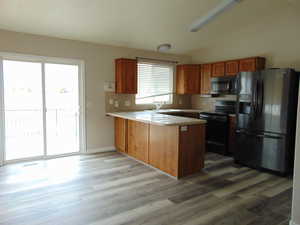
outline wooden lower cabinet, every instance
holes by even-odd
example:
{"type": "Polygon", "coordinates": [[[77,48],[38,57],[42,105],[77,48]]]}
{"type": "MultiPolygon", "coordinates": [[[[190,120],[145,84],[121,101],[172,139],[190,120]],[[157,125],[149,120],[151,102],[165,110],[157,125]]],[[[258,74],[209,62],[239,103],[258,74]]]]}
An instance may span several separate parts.
{"type": "Polygon", "coordinates": [[[128,120],[128,124],[127,133],[128,131],[127,140],[127,149],[128,155],[129,155],[137,159],[145,162],[148,163],[148,157],[149,137],[149,124],[144,123],[131,120],[128,120]]]}
{"type": "Polygon", "coordinates": [[[127,120],[122,118],[117,118],[116,116],[115,121],[115,146],[117,150],[124,153],[127,152],[127,120]]]}
{"type": "Polygon", "coordinates": [[[205,125],[192,125],[188,126],[179,128],[179,156],[179,177],[187,176],[199,171],[204,168],[205,154],[205,125]]]}
{"type": "Polygon", "coordinates": [[[173,176],[178,177],[179,173],[178,174],[179,152],[179,131],[178,126],[162,126],[150,125],[150,130],[149,153],[149,164],[173,176]]]}
{"type": "Polygon", "coordinates": [[[161,170],[168,174],[178,178],[190,175],[199,172],[204,167],[205,147],[205,124],[201,124],[184,126],[162,126],[145,123],[132,120],[127,120],[119,118],[115,118],[115,142],[117,150],[161,170]]]}
{"type": "Polygon", "coordinates": [[[149,164],[171,175],[179,178],[181,177],[190,175],[200,171],[204,167],[205,145],[205,125],[174,126],[160,126],[150,125],[149,152],[149,164]]]}

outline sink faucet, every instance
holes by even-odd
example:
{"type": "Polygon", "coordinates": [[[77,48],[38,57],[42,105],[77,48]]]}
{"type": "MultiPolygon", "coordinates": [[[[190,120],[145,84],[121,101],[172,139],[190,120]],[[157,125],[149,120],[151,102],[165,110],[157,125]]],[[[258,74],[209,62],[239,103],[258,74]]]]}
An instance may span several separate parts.
{"type": "Polygon", "coordinates": [[[157,111],[163,106],[164,102],[154,102],[154,104],[156,108],[157,111]]]}

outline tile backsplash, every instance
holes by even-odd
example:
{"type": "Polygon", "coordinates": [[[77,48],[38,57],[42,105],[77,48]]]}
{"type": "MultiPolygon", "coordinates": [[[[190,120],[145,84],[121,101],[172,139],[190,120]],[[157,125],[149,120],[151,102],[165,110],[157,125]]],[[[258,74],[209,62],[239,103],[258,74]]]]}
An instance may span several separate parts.
{"type": "MultiPolygon", "coordinates": [[[[183,109],[200,109],[209,111],[214,110],[214,105],[217,100],[222,100],[233,101],[237,100],[235,95],[227,95],[216,97],[205,96],[199,95],[181,95],[173,94],[173,104],[169,104],[163,105],[164,109],[170,108],[183,109]]],[[[152,104],[147,105],[135,104],[135,94],[117,94],[113,92],[105,92],[105,102],[106,112],[114,112],[131,111],[135,111],[151,109],[155,109],[155,105],[150,105],[152,104]]]]}
{"type": "Polygon", "coordinates": [[[193,109],[201,109],[205,110],[210,111],[214,110],[214,106],[215,102],[219,100],[236,101],[236,95],[223,95],[218,97],[214,97],[198,95],[193,95],[191,98],[191,104],[193,109]]]}
{"type": "MultiPolygon", "coordinates": [[[[113,112],[132,111],[141,110],[154,109],[156,105],[145,105],[135,104],[135,95],[133,94],[117,94],[113,92],[105,92],[105,102],[106,112],[113,112]]],[[[162,109],[163,108],[175,108],[188,109],[192,108],[191,100],[191,96],[187,95],[178,95],[174,94],[173,97],[173,104],[169,104],[163,105],[162,109]]]]}

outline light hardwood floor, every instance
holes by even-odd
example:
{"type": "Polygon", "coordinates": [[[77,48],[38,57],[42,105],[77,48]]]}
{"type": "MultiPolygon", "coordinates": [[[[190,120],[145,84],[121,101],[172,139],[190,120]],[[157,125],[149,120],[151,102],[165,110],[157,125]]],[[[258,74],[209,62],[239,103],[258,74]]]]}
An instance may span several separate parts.
{"type": "Polygon", "coordinates": [[[144,165],[115,152],[90,155],[78,156],[42,161],[10,165],[0,168],[0,225],[7,225],[139,225],[143,224],[150,225],[288,225],[290,212],[292,189],[292,180],[271,175],[235,165],[232,159],[209,153],[206,157],[206,167],[203,173],[180,180],[176,180],[160,173],[144,165]]]}

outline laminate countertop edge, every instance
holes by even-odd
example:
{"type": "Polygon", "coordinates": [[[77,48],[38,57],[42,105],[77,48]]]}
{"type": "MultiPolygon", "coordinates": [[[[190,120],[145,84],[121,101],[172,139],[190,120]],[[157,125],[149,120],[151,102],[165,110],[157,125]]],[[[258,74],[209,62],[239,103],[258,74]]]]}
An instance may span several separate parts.
{"type": "Polygon", "coordinates": [[[192,118],[176,116],[157,113],[155,112],[141,111],[137,111],[135,112],[126,112],[106,113],[107,117],[108,116],[121,118],[146,123],[154,125],[165,126],[185,126],[189,125],[206,124],[206,121],[204,120],[192,118]]]}

